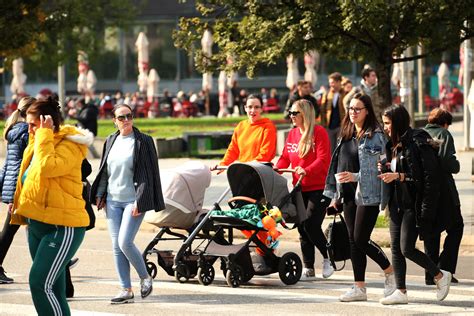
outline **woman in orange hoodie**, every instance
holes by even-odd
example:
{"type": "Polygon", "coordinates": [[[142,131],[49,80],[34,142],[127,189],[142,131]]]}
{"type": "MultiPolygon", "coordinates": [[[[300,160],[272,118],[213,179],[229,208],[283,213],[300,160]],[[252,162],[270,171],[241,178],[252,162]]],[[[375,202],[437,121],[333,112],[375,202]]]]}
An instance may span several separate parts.
{"type": "MultiPolygon", "coordinates": [[[[276,128],[270,119],[261,117],[263,103],[260,97],[256,95],[249,95],[245,106],[245,110],[249,120],[243,120],[236,126],[229,146],[222,161],[218,164],[221,166],[227,166],[236,161],[243,162],[258,161],[264,163],[270,163],[276,155],[276,128]]],[[[269,233],[261,230],[258,234],[258,238],[265,243],[269,233]]],[[[247,238],[252,235],[253,231],[241,231],[247,238]]],[[[264,269],[263,261],[253,266],[264,269]]],[[[256,252],[263,256],[263,251],[257,248],[256,252]]],[[[210,169],[215,170],[217,166],[210,169]]]]}
{"type": "Polygon", "coordinates": [[[231,142],[224,157],[218,165],[227,166],[235,161],[244,162],[254,161],[267,162],[271,162],[276,153],[276,128],[270,119],[262,117],[262,101],[259,96],[253,95],[249,95],[246,103],[245,110],[249,119],[241,121],[236,127],[233,134],[231,142]]]}

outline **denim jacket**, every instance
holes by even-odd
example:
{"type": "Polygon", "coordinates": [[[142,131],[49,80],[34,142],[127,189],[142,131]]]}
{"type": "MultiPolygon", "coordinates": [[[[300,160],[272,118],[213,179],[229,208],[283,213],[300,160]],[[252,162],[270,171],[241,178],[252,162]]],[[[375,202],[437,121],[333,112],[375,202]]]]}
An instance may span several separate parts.
{"type": "MultiPolygon", "coordinates": [[[[372,137],[369,137],[370,133],[366,132],[359,142],[358,148],[358,152],[360,171],[354,175],[358,183],[356,194],[356,203],[364,205],[373,205],[378,204],[383,205],[387,204],[388,195],[382,181],[378,177],[378,171],[377,164],[380,159],[380,155],[385,153],[385,146],[387,142],[384,134],[379,128],[372,133],[372,137]]],[[[342,188],[340,184],[336,183],[335,174],[337,170],[337,166],[342,139],[340,138],[334,151],[326,180],[326,184],[323,194],[332,199],[342,200],[342,188]]]]}

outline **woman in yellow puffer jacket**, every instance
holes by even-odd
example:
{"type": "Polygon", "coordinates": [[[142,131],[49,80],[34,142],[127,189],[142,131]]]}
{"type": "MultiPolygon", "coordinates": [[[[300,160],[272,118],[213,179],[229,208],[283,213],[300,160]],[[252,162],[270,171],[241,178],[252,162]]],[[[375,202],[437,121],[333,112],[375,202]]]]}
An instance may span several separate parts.
{"type": "Polygon", "coordinates": [[[28,243],[33,262],[29,277],[30,288],[34,304],[38,315],[71,315],[65,293],[65,268],[79,247],[84,237],[85,229],[89,223],[89,218],[85,209],[85,203],[82,197],[81,164],[87,153],[87,149],[93,138],[91,133],[71,126],[61,126],[62,119],[58,102],[49,97],[48,99],[34,102],[27,111],[26,121],[29,125],[30,141],[24,153],[17,184],[13,207],[12,224],[28,224],[28,243]]]}

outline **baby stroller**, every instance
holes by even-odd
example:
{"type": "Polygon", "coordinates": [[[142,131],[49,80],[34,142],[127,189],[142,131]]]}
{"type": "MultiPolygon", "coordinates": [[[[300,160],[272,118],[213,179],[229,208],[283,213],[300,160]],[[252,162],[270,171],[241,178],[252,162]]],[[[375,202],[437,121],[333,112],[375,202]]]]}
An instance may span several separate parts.
{"type": "MultiPolygon", "coordinates": [[[[162,241],[185,241],[188,236],[188,231],[192,231],[192,228],[207,211],[202,209],[205,190],[210,185],[211,177],[211,173],[209,167],[197,162],[188,162],[182,166],[169,170],[162,170],[161,174],[162,188],[166,208],[159,212],[147,212],[144,219],[145,221],[161,228],[155,237],[147,246],[142,255],[145,261],[148,272],[154,279],[157,275],[158,269],[157,265],[148,258],[156,254],[158,263],[168,275],[173,276],[180,282],[186,281],[181,274],[176,273],[173,269],[174,255],[172,250],[158,250],[156,246],[162,241]]],[[[199,256],[193,255],[189,255],[181,258],[187,269],[186,277],[189,278],[196,276],[198,268],[197,260],[199,256]]],[[[216,259],[205,257],[214,263],[216,259]]],[[[210,238],[206,234],[205,238],[210,238]]]]}
{"type": "MultiPolygon", "coordinates": [[[[266,275],[278,272],[282,282],[288,285],[296,284],[301,277],[302,269],[302,264],[298,255],[292,252],[288,252],[279,257],[263,242],[257,237],[257,233],[265,229],[252,224],[245,220],[223,215],[214,215],[209,211],[186,240],[176,255],[174,269],[180,274],[187,274],[184,259],[186,255],[191,253],[202,258],[211,257],[221,258],[221,268],[224,273],[228,286],[237,287],[242,283],[247,282],[255,275],[266,275]],[[201,242],[197,247],[193,247],[193,243],[196,237],[205,227],[211,225],[218,231],[225,228],[253,231],[252,235],[242,244],[224,244],[212,238],[208,239],[206,243],[201,242]],[[261,270],[255,270],[250,253],[250,247],[257,247],[262,251],[266,268],[261,270]]],[[[298,224],[306,219],[306,213],[298,183],[289,193],[286,179],[267,165],[256,162],[248,163],[235,163],[229,166],[227,170],[228,180],[233,197],[229,201],[229,205],[233,210],[249,203],[255,203],[266,204],[267,208],[278,205],[286,222],[298,224]]],[[[201,284],[206,285],[213,283],[215,271],[210,261],[200,260],[200,274],[199,279],[201,284]]]]}

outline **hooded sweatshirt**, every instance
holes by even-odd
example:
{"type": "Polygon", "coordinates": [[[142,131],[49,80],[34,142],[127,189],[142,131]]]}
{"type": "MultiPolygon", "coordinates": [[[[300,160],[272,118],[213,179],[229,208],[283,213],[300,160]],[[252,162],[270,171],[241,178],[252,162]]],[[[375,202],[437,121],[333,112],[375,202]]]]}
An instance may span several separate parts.
{"type": "MultiPolygon", "coordinates": [[[[298,145],[302,135],[299,128],[294,128],[290,131],[283,151],[276,165],[277,168],[286,168],[290,166],[293,168],[300,166],[307,172],[301,183],[303,192],[319,190],[324,189],[325,181],[330,163],[331,158],[329,138],[327,132],[322,126],[316,125],[314,128],[314,134],[313,139],[314,147],[302,158],[299,157],[298,149],[298,145]]],[[[293,184],[295,185],[298,179],[297,175],[293,172],[293,184]]]]}
{"type": "Polygon", "coordinates": [[[55,133],[49,128],[40,128],[36,131],[34,136],[30,136],[29,144],[25,150],[20,169],[14,201],[11,224],[26,224],[25,218],[31,219],[48,224],[72,227],[87,227],[89,223],[89,218],[85,208],[85,203],[82,196],[83,186],[81,175],[81,164],[87,153],[87,148],[93,140],[93,134],[86,130],[81,130],[71,126],[61,126],[60,130],[55,133]],[[23,184],[21,179],[27,168],[28,172],[23,184]]]}
{"type": "Polygon", "coordinates": [[[241,121],[236,127],[232,136],[231,142],[222,161],[219,164],[225,166],[229,165],[235,161],[244,162],[254,161],[267,162],[271,162],[276,153],[276,128],[270,119],[266,118],[263,118],[252,124],[249,120],[241,121]]]}

